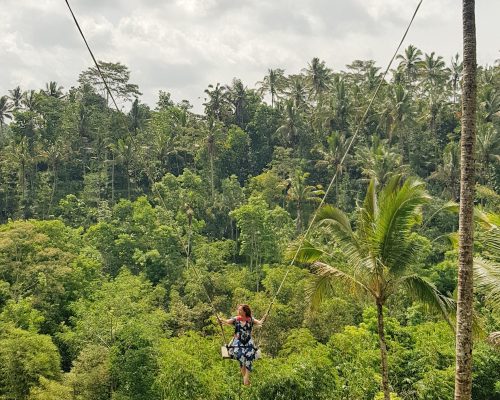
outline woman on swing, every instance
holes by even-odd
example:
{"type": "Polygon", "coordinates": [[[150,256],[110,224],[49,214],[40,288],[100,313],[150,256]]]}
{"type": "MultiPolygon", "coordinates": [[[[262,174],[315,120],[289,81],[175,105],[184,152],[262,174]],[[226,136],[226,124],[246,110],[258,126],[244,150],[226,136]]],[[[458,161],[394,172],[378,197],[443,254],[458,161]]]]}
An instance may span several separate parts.
{"type": "Polygon", "coordinates": [[[267,316],[264,316],[260,321],[252,317],[252,312],[250,308],[247,304],[238,305],[238,315],[226,320],[224,319],[220,321],[226,325],[234,325],[235,329],[234,336],[229,346],[229,352],[232,358],[239,361],[241,373],[243,377],[243,384],[247,386],[250,385],[250,373],[252,370],[252,364],[255,359],[257,350],[251,336],[253,325],[262,326],[267,316]]]}

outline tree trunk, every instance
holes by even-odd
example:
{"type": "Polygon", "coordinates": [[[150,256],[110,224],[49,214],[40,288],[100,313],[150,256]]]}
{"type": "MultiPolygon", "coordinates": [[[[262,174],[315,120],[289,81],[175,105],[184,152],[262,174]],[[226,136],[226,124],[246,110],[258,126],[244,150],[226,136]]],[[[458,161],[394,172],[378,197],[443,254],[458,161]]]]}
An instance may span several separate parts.
{"type": "Polygon", "coordinates": [[[390,400],[390,394],[388,373],[387,349],[384,330],[383,311],[383,304],[377,299],[377,324],[381,357],[382,386],[382,388],[384,395],[384,400],[390,400]]]}
{"type": "Polygon", "coordinates": [[[57,185],[57,171],[56,160],[54,160],[53,165],[53,181],[51,193],[49,201],[48,210],[47,208],[47,213],[49,216],[52,209],[53,199],[54,201],[57,185]]]}
{"type": "Polygon", "coordinates": [[[113,151],[111,151],[112,159],[111,181],[111,200],[112,204],[114,204],[115,186],[115,156],[113,151]]]}
{"type": "Polygon", "coordinates": [[[472,388],[472,349],[473,345],[472,332],[473,292],[473,234],[474,222],[473,218],[474,196],[474,160],[476,105],[476,50],[475,27],[475,0],[463,0],[463,35],[464,53],[462,117],[461,148],[461,176],[460,199],[459,228],[459,266],[457,312],[456,349],[455,400],[470,400],[472,388]]]}

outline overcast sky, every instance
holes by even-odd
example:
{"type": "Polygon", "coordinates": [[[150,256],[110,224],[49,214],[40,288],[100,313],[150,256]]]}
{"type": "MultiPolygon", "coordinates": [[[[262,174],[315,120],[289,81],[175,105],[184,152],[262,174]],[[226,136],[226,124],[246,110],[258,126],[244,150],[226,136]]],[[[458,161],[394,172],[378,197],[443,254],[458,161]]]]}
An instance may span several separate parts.
{"type": "MultiPolygon", "coordinates": [[[[266,74],[268,68],[284,68],[287,74],[299,72],[316,55],[337,72],[356,59],[374,59],[380,67],[387,64],[419,0],[160,0],[69,0],[98,60],[125,63],[131,69],[131,82],[138,84],[143,94],[143,101],[154,107],[159,89],[171,92],[174,101],[189,100],[200,112],[204,89],[211,83],[229,83],[233,77],[241,78],[250,88],[266,74]]],[[[51,79],[67,88],[75,85],[80,72],[91,65],[90,57],[63,0],[0,0],[0,96],[19,84],[23,90],[41,88],[51,79]]],[[[461,13],[462,2],[458,0],[424,0],[403,48],[412,43],[424,52],[441,54],[447,63],[454,54],[462,52],[461,13]]],[[[478,63],[492,65],[500,56],[500,0],[476,0],[476,11],[478,63]]]]}

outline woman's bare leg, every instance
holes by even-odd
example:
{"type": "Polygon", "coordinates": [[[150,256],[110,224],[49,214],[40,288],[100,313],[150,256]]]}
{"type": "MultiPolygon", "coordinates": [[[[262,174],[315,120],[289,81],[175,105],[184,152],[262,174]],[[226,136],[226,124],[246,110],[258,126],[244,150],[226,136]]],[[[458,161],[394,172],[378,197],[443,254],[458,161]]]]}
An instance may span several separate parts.
{"type": "Polygon", "coordinates": [[[245,386],[251,385],[250,384],[250,371],[245,367],[243,367],[243,382],[245,386]]]}

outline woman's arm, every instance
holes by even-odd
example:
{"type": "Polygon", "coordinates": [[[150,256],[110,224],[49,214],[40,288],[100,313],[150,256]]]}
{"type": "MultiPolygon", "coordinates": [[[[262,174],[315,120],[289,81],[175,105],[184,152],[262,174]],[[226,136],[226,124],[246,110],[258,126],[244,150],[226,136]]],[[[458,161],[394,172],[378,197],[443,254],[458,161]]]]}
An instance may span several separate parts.
{"type": "Polygon", "coordinates": [[[226,319],[223,317],[216,316],[219,322],[220,323],[224,325],[233,325],[234,323],[234,318],[226,319]]]}
{"type": "Polygon", "coordinates": [[[260,320],[259,320],[255,318],[253,320],[254,324],[260,327],[263,325],[267,317],[266,315],[260,320]]]}

